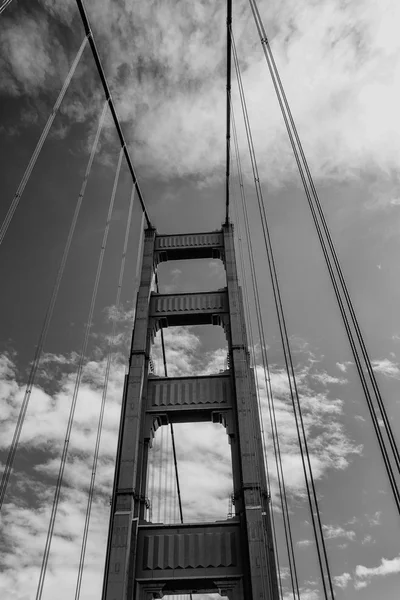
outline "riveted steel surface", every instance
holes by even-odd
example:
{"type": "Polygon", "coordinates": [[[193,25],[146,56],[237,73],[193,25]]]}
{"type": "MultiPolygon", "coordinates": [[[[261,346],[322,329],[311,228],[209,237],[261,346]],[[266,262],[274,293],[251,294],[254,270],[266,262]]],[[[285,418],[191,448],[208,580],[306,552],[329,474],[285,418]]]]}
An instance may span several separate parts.
{"type": "Polygon", "coordinates": [[[140,525],[138,533],[138,547],[136,573],[138,579],[164,580],[171,577],[175,577],[180,579],[211,576],[215,578],[232,576],[240,576],[242,572],[242,563],[240,547],[240,525],[238,521],[231,520],[221,522],[202,524],[180,525],[140,525]]]}
{"type": "Polygon", "coordinates": [[[221,231],[217,231],[219,232],[186,234],[166,235],[157,235],[155,241],[155,251],[162,250],[182,248],[203,247],[223,247],[223,235],[221,231]]]}
{"type": "Polygon", "coordinates": [[[150,302],[150,317],[174,316],[178,313],[205,314],[211,314],[224,313],[228,311],[228,305],[227,292],[225,290],[216,292],[198,293],[174,294],[152,294],[150,302]]]}
{"type": "Polygon", "coordinates": [[[231,385],[231,379],[229,374],[222,375],[192,377],[170,378],[159,378],[149,379],[148,384],[148,392],[147,396],[149,408],[221,404],[230,404],[232,392],[231,385]]]}

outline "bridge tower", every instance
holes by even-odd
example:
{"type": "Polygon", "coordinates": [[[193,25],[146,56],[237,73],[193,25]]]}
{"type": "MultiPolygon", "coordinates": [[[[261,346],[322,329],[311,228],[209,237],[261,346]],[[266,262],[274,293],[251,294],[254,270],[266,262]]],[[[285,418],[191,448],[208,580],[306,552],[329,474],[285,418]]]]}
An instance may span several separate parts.
{"type": "Polygon", "coordinates": [[[254,376],[250,366],[242,297],[238,281],[234,245],[233,224],[227,223],[218,231],[195,234],[159,235],[152,227],[145,231],[142,266],[128,372],[124,390],[102,600],[151,600],[173,594],[218,592],[232,600],[275,600],[279,598],[262,443],[254,376]],[[155,429],[170,422],[196,422],[201,421],[219,422],[225,426],[231,448],[235,509],[235,518],[207,523],[163,524],[146,521],[147,460],[155,429]],[[161,328],[183,325],[211,324],[224,327],[229,349],[229,371],[208,376],[184,377],[155,377],[149,371],[150,348],[156,333],[161,328]],[[165,260],[220,259],[225,265],[227,286],[222,290],[200,293],[158,294],[151,291],[157,265],[165,260]]]}

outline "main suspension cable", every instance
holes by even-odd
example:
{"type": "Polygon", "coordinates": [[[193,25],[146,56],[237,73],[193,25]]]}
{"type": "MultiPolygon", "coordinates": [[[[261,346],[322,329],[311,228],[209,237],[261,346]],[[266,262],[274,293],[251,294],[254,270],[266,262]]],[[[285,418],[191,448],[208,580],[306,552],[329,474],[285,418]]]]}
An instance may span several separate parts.
{"type": "MultiPolygon", "coordinates": [[[[65,437],[53,502],[52,510],[49,525],[36,595],[36,600],[40,600],[42,596],[54,529],[62,486],[65,467],[66,465],[71,433],[74,421],[75,412],[85,360],[86,360],[87,348],[92,325],[95,306],[103,263],[114,204],[117,186],[115,180],[110,200],[108,212],[98,262],[95,280],[92,295],[79,361],[66,431],[65,437]]],[[[119,176],[120,161],[118,161],[117,175],[119,176]]]]}
{"type": "Polygon", "coordinates": [[[24,174],[18,187],[8,211],[0,228],[0,246],[3,241],[11,221],[17,208],[23,193],[28,182],[47,137],[68,88],[79,63],[88,40],[87,34],[83,40],[69,71],[59,94],[35,148],[24,174]]]}
{"type": "Polygon", "coordinates": [[[87,13],[84,5],[83,0],[76,0],[78,8],[86,35],[89,41],[93,56],[104,91],[106,99],[109,103],[110,109],[124,155],[136,189],[137,195],[147,222],[147,226],[151,228],[152,226],[140,188],[126,143],[125,139],[110,91],[109,87],[97,48],[87,13]]]}
{"type": "Polygon", "coordinates": [[[2,508],[10,477],[22,429],[41,358],[53,314],[70,249],[81,207],[85,194],[87,184],[96,152],[100,135],[102,130],[108,105],[109,104],[105,103],[98,125],[91,152],[80,191],[66,242],[50,300],[37,344],[33,361],[31,367],[25,392],[17,422],[2,478],[0,486],[0,510],[2,508]]]}
{"type": "Polygon", "coordinates": [[[309,168],[289,105],[255,0],[250,0],[251,7],[275,90],[281,110],[312,215],[340,310],[365,396],[375,432],[384,462],[392,491],[397,508],[400,514],[400,492],[382,432],[379,420],[365,375],[363,366],[359,354],[360,349],[375,397],[376,402],[380,410],[384,428],[387,436],[397,470],[400,473],[400,454],[398,448],[375,376],[369,356],[348,290],[337,254],[311,173],[309,168]],[[347,310],[350,315],[350,320],[356,335],[359,348],[357,346],[349,320],[347,310]]]}
{"type": "Polygon", "coordinates": [[[279,283],[266,214],[265,205],[259,175],[247,109],[234,39],[232,34],[233,53],[238,80],[239,90],[250,154],[263,233],[276,309],[284,356],[298,439],[313,527],[317,552],[325,598],[328,598],[325,578],[327,577],[331,597],[334,598],[333,586],[327,554],[311,463],[308,447],[307,439],[295,374],[280,291],[279,283]]]}

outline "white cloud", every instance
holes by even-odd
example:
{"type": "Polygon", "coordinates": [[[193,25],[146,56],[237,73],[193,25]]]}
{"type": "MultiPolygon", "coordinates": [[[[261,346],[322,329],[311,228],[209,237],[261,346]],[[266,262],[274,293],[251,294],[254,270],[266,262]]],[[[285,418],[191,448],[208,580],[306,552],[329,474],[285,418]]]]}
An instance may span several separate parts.
{"type": "MultiPolygon", "coordinates": [[[[43,359],[47,375],[57,374],[58,383],[50,394],[46,389],[51,379],[43,378],[43,388],[34,387],[21,439],[21,451],[32,452],[32,464],[26,472],[18,470],[12,479],[5,509],[4,531],[15,541],[12,551],[8,548],[4,577],[0,586],[11,586],[15,593],[11,600],[24,600],[24,590],[36,586],[40,556],[43,549],[49,510],[74,384],[75,355],[66,356],[47,353],[43,359]],[[21,576],[17,575],[23,551],[27,567],[21,576]],[[24,525],[31,519],[30,529],[24,525]],[[44,481],[53,483],[45,488],[44,481]],[[31,500],[25,502],[26,493],[31,500]]],[[[63,590],[57,597],[66,600],[73,592],[84,514],[105,365],[104,345],[101,334],[96,336],[95,360],[88,360],[85,366],[65,474],[62,497],[51,556],[51,570],[46,581],[46,592],[55,596],[57,587],[63,590]]],[[[206,424],[200,425],[176,424],[175,431],[185,519],[207,520],[226,517],[232,486],[230,451],[226,434],[221,426],[206,424]]],[[[125,366],[118,347],[111,374],[98,468],[88,555],[88,569],[85,575],[85,599],[94,599],[99,593],[107,527],[108,502],[111,491],[121,395],[125,366]]],[[[330,469],[346,468],[350,454],[360,451],[348,440],[338,420],[342,410],[342,401],[328,397],[327,391],[316,396],[312,391],[314,361],[300,370],[299,383],[315,478],[320,478],[330,469]]],[[[197,371],[203,373],[215,373],[226,368],[226,349],[222,348],[203,353],[200,339],[192,328],[171,328],[165,330],[169,375],[190,375],[197,371]]],[[[289,497],[292,493],[302,501],[303,483],[294,427],[284,374],[279,370],[272,370],[272,375],[283,460],[289,497]]],[[[158,430],[152,452],[149,482],[154,521],[157,517],[175,520],[173,507],[176,500],[172,468],[159,463],[161,434],[158,430]],[[158,501],[160,485],[164,490],[163,508],[158,501]]],[[[0,362],[1,383],[9,413],[1,424],[1,443],[4,450],[11,439],[13,427],[24,389],[18,378],[14,357],[4,356],[0,362]]],[[[156,366],[162,375],[160,348],[156,345],[154,351],[156,366]]],[[[164,432],[163,454],[171,452],[171,445],[164,432]]],[[[316,591],[308,587],[304,589],[305,597],[315,598],[316,591]]],[[[341,530],[330,528],[327,537],[340,537],[341,530]]],[[[121,314],[118,318],[122,325],[131,321],[121,314]]],[[[300,540],[298,545],[306,548],[309,540],[300,540]]],[[[263,413],[266,409],[262,388],[263,413]]],[[[351,539],[351,533],[345,532],[344,537],[351,539]]],[[[121,344],[126,343],[126,335],[121,344]]]]}
{"type": "Polygon", "coordinates": [[[383,374],[389,377],[393,378],[398,379],[400,375],[400,370],[398,364],[394,362],[387,358],[381,359],[372,361],[372,365],[375,371],[383,374]]]}
{"type": "Polygon", "coordinates": [[[351,579],[351,574],[346,572],[342,574],[334,577],[334,584],[338,587],[342,589],[346,588],[351,579]]]}
{"type": "Polygon", "coordinates": [[[301,547],[305,547],[311,545],[313,542],[311,540],[305,539],[304,540],[300,540],[296,542],[297,545],[301,547]]]}
{"type": "Polygon", "coordinates": [[[358,578],[355,584],[356,590],[367,586],[374,577],[383,577],[394,574],[400,573],[400,556],[390,559],[381,558],[381,564],[376,567],[366,567],[358,564],[355,570],[355,576],[358,578]]]}
{"type": "Polygon", "coordinates": [[[379,525],[380,524],[380,520],[382,513],[382,511],[376,511],[372,517],[367,517],[368,521],[371,526],[379,525]]]}
{"type": "Polygon", "coordinates": [[[353,541],[356,537],[356,533],[352,530],[347,530],[340,526],[324,525],[323,527],[324,531],[324,535],[326,539],[346,538],[353,541]]]}
{"type": "Polygon", "coordinates": [[[341,363],[337,362],[336,365],[340,371],[345,372],[347,372],[348,368],[349,365],[354,364],[350,361],[345,361],[347,362],[341,363]]]}
{"type": "MultiPolygon", "coordinates": [[[[396,121],[400,94],[400,43],[392,25],[400,19],[400,8],[396,0],[344,3],[337,0],[298,3],[294,0],[267,2],[263,0],[260,5],[272,46],[301,135],[306,134],[303,144],[315,177],[346,179],[357,177],[366,169],[381,172],[381,186],[386,186],[386,176],[397,169],[396,157],[400,148],[400,134],[391,124],[396,121]]],[[[91,0],[87,7],[121,119],[135,125],[126,133],[133,144],[135,162],[143,172],[156,171],[159,176],[192,175],[205,179],[222,174],[224,159],[225,72],[225,7],[208,0],[192,7],[190,11],[176,9],[176,0],[165,2],[130,0],[119,2],[91,0]]],[[[256,149],[261,164],[275,186],[294,177],[295,167],[247,1],[242,0],[235,5],[234,25],[256,149]]],[[[5,93],[17,95],[22,91],[32,94],[59,87],[59,73],[65,73],[71,52],[59,47],[46,14],[31,16],[21,13],[17,22],[10,17],[3,18],[1,37],[2,54],[1,79],[5,93]]],[[[73,95],[62,108],[66,122],[92,117],[101,102],[101,95],[93,84],[94,75],[85,61],[78,72],[73,95]],[[86,101],[90,89],[91,103],[86,101]]],[[[74,29],[76,10],[71,2],[41,0],[49,12],[74,29]]],[[[390,189],[385,204],[392,204],[397,198],[390,189]]],[[[238,115],[238,93],[233,85],[233,101],[238,115]]],[[[244,144],[244,129],[239,125],[240,143],[244,144]]]]}

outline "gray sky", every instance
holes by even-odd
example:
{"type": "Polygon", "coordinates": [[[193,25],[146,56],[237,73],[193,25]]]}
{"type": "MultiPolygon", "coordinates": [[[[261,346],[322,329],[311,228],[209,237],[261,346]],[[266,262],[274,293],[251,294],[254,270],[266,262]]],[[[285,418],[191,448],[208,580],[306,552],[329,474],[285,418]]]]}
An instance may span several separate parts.
{"type": "MultiPolygon", "coordinates": [[[[258,2],[313,175],[314,175],[393,426],[398,438],[400,360],[399,276],[399,185],[400,7],[396,1],[276,0],[258,2]]],[[[400,553],[395,510],[345,336],[247,2],[234,0],[234,29],[284,303],[294,353],[337,600],[397,599],[400,580],[400,553]]],[[[150,214],[159,232],[217,230],[224,217],[225,106],[225,5],[211,1],[86,0],[88,12],[150,214]]],[[[53,491],[75,379],[76,355],[81,345],[119,150],[113,125],[108,115],[89,182],[49,335],[41,372],[31,400],[2,521],[0,592],[8,600],[29,600],[36,588],[53,491]]],[[[1,248],[0,342],[1,458],[10,442],[31,361],[82,180],[103,103],[102,92],[87,48],[1,248]]],[[[0,17],[1,193],[0,219],[5,214],[84,34],[72,0],[14,1],[0,17]]],[[[69,599],[74,591],[106,357],[106,348],[111,329],[109,306],[114,305],[131,184],[126,165],[122,166],[92,331],[43,598],[69,599]]],[[[286,382],[235,80],[233,96],[273,383],[303,600],[322,599],[286,382]]],[[[131,327],[140,212],[135,205],[118,328],[118,350],[111,373],[82,595],[87,600],[98,598],[101,585],[122,382],[131,327]]],[[[176,430],[185,514],[188,519],[225,518],[231,489],[228,443],[223,428],[180,426],[176,430]]],[[[224,369],[226,346],[222,329],[167,330],[167,358],[171,375],[224,369]]],[[[224,285],[224,273],[217,260],[202,264],[168,263],[159,270],[163,291],[217,289],[224,285]]],[[[286,564],[279,513],[277,521],[282,567],[286,564]]],[[[232,179],[232,200],[239,197],[236,175],[232,179]]],[[[272,490],[277,487],[271,452],[272,490]]],[[[289,594],[289,578],[283,569],[285,589],[289,594]]],[[[160,373],[158,347],[153,354],[160,373]]]]}

